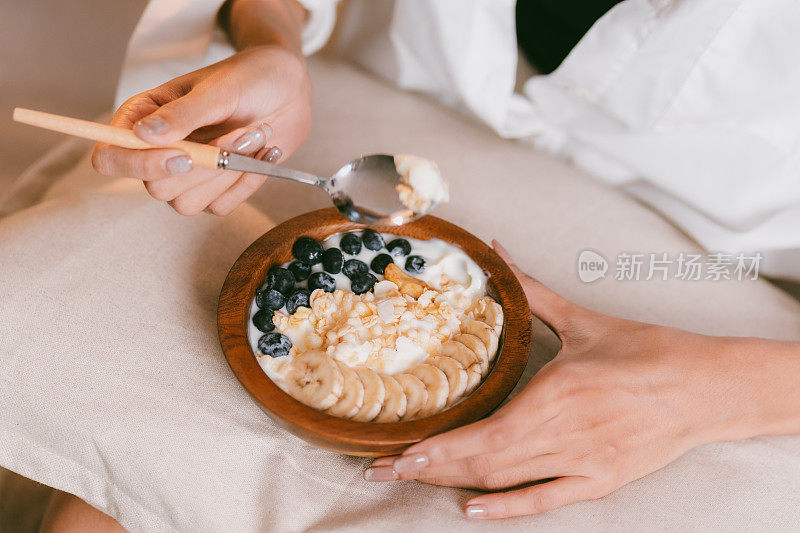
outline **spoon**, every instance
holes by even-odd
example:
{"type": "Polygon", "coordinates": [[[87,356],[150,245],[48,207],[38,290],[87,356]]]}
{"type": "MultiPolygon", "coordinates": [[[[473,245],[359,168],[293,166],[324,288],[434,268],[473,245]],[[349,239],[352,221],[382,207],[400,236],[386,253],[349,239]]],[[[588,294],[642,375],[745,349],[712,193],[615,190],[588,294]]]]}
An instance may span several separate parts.
{"type": "MultiPolygon", "coordinates": [[[[403,181],[395,166],[394,156],[385,154],[376,154],[363,156],[346,164],[330,177],[322,177],[242,155],[228,152],[214,146],[186,141],[179,141],[167,147],[178,148],[188,153],[195,164],[202,167],[256,173],[295,181],[319,187],[328,193],[342,215],[354,222],[381,225],[398,226],[421,217],[426,212],[412,211],[401,202],[397,187],[403,181]]],[[[165,148],[145,142],[135,135],[132,130],[21,108],[15,108],[13,115],[15,121],[92,140],[132,149],[165,148]]]]}

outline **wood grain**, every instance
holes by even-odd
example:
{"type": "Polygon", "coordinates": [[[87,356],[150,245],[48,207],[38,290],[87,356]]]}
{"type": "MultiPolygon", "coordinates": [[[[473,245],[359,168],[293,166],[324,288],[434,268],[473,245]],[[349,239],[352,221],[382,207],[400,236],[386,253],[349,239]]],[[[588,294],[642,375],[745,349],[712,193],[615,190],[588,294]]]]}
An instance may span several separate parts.
{"type": "Polygon", "coordinates": [[[250,305],[270,266],[292,260],[291,247],[297,237],[306,236],[321,240],[335,233],[362,229],[366,227],[344,219],[334,207],[300,215],[277,226],[262,236],[243,252],[231,269],[221,291],[218,308],[218,330],[222,349],[234,374],[266,413],[278,424],[299,437],[317,446],[344,454],[362,456],[380,456],[400,453],[405,448],[429,436],[476,421],[490,413],[508,396],[522,375],[530,353],[532,340],[531,314],[522,287],[508,266],[489,246],[459,227],[436,217],[428,216],[400,227],[371,227],[377,231],[421,239],[438,238],[461,247],[488,275],[489,293],[502,305],[504,312],[504,325],[497,356],[484,381],[470,396],[447,410],[423,419],[385,424],[356,422],[335,417],[309,407],[292,398],[273,383],[260,367],[248,341],[247,335],[250,305]]]}

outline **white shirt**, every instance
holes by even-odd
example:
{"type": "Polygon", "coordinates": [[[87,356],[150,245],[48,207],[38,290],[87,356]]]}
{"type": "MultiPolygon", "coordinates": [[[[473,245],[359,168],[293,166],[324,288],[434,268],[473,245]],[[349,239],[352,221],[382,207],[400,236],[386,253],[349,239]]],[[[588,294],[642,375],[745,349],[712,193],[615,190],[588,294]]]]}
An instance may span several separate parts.
{"type": "MultiPolygon", "coordinates": [[[[626,0],[601,17],[555,72],[529,78],[521,95],[515,92],[517,54],[513,0],[352,0],[342,19],[335,51],[406,88],[423,91],[477,116],[503,137],[518,138],[562,156],[647,203],[685,230],[709,251],[763,253],[762,273],[800,281],[800,31],[800,2],[793,0],[626,0]]],[[[232,53],[229,47],[212,43],[215,14],[222,0],[152,0],[130,42],[119,97],[144,90],[232,53]]],[[[302,0],[312,15],[303,36],[308,53],[325,43],[334,24],[336,0],[302,0]]]]}

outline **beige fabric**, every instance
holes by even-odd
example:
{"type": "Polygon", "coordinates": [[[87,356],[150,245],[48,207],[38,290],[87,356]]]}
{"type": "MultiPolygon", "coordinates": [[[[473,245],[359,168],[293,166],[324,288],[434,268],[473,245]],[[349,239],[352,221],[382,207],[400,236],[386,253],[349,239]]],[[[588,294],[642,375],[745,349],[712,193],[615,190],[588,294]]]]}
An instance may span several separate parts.
{"type": "MultiPolygon", "coordinates": [[[[228,268],[243,249],[271,225],[306,210],[327,205],[324,194],[289,183],[271,180],[248,205],[223,220],[204,215],[188,219],[147,197],[136,180],[105,180],[91,172],[86,156],[37,204],[0,219],[0,312],[3,336],[0,349],[0,465],[43,483],[77,494],[135,531],[378,530],[477,530],[486,524],[465,521],[460,510],[472,492],[411,483],[370,485],[360,479],[366,461],[321,451],[280,430],[263,415],[232,375],[218,347],[215,324],[216,298],[228,268]]],[[[577,254],[590,247],[612,257],[621,250],[651,252],[692,251],[692,243],[653,213],[563,164],[515,143],[498,140],[486,129],[417,97],[397,92],[343,65],[312,61],[317,96],[315,129],[311,140],[290,162],[300,168],[327,174],[357,153],[407,151],[436,159],[452,182],[453,201],[436,213],[487,239],[499,236],[524,267],[569,298],[605,312],[712,333],[800,339],[800,304],[765,282],[717,283],[604,281],[584,286],[574,273],[577,254]]],[[[800,487],[800,437],[789,436],[706,446],[601,500],[578,504],[540,516],[492,523],[494,529],[580,530],[731,529],[783,530],[797,528],[800,487]]],[[[537,323],[537,344],[526,377],[555,353],[556,341],[537,323]]]]}

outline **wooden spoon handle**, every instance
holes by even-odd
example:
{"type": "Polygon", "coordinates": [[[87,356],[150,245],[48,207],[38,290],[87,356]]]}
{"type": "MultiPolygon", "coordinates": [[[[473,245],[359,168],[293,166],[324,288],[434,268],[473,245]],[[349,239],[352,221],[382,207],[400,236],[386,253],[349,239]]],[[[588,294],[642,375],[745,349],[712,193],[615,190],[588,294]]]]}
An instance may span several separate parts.
{"type": "Polygon", "coordinates": [[[214,146],[182,140],[170,145],[160,146],[150,144],[137,137],[132,130],[122,128],[23,108],[14,108],[13,119],[19,122],[83,138],[131,149],[174,148],[188,152],[195,165],[214,169],[218,168],[218,161],[220,153],[220,148],[214,146]]]}

